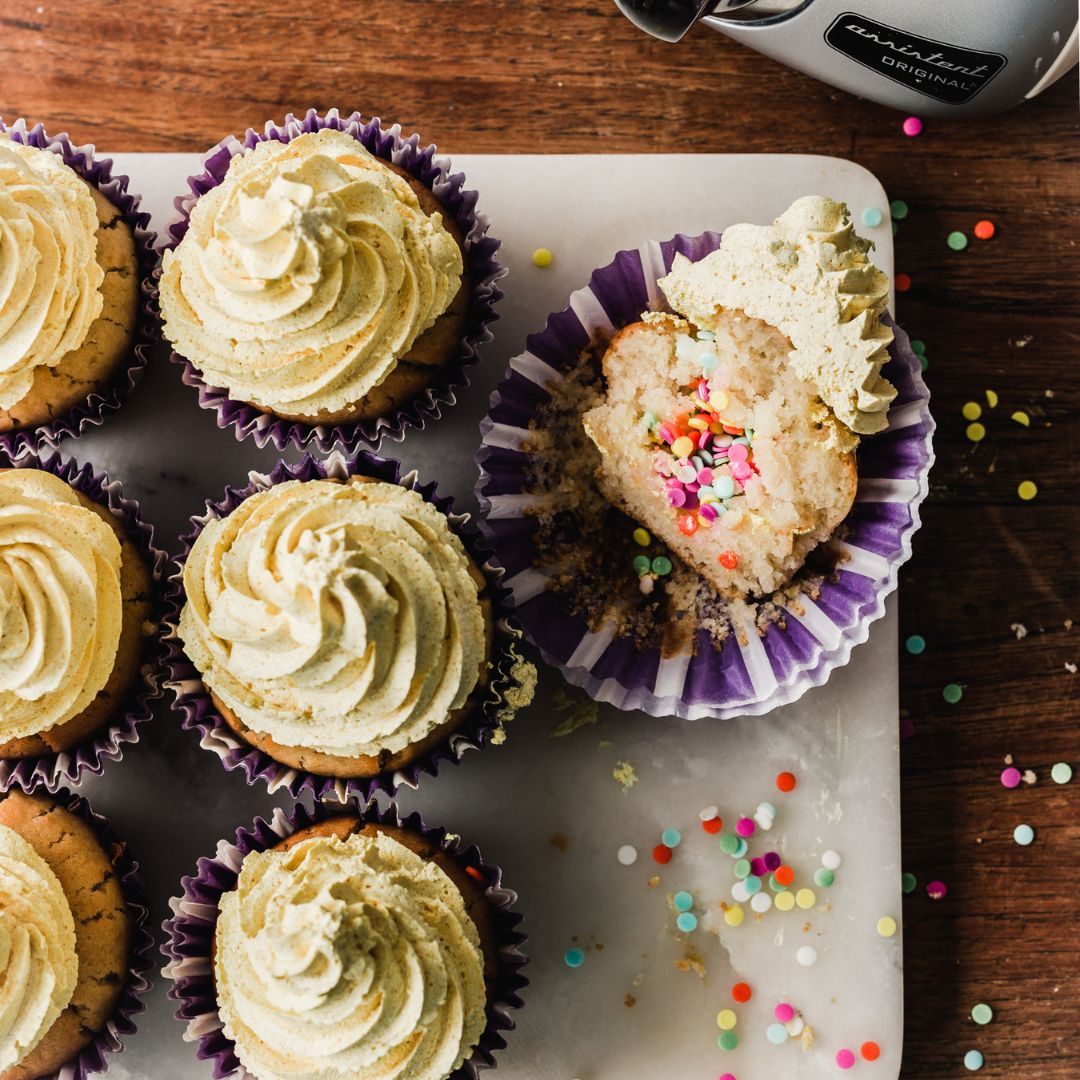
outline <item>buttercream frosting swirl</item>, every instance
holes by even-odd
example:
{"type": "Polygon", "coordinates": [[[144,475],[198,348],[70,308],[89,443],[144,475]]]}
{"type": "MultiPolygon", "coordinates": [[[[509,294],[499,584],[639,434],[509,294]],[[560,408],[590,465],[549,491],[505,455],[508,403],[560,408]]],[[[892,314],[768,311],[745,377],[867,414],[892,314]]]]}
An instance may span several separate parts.
{"type": "Polygon", "coordinates": [[[856,434],[872,434],[887,427],[886,413],[897,391],[881,374],[894,333],[880,321],[888,302],[889,278],[866,257],[873,244],[855,234],[846,205],[824,197],[808,196],[798,200],[770,226],[739,224],[724,230],[721,247],[695,263],[678,254],[669,274],[658,282],[672,308],[704,330],[711,327],[722,310],[740,310],[777,328],[791,341],[790,363],[799,375],[816,386],[821,397],[838,419],[856,434]]]}
{"type": "Polygon", "coordinates": [[[347,133],[327,129],[299,136],[287,144],[269,140],[234,158],[222,183],[200,197],[191,214],[189,230],[175,250],[165,253],[160,301],[167,335],[211,384],[227,388],[233,396],[286,414],[312,415],[353,405],[386,378],[414,342],[450,306],[464,270],[460,249],[439,214],[425,215],[411,186],[347,133]]]}
{"type": "Polygon", "coordinates": [[[0,408],[9,409],[29,394],[37,367],[57,365],[65,354],[83,345],[92,324],[102,311],[104,271],[96,260],[98,220],[94,200],[86,183],[55,153],[15,142],[0,132],[0,408]]]}
{"type": "Polygon", "coordinates": [[[422,739],[468,700],[486,660],[486,629],[468,554],[443,515],[416,492],[392,484],[352,477],[346,484],[325,480],[280,483],[247,499],[227,517],[209,522],[196,540],[183,571],[187,599],[178,628],[188,654],[218,698],[250,729],[267,734],[282,745],[301,746],[341,756],[392,754],[422,739]]]}
{"type": "Polygon", "coordinates": [[[0,1072],[5,1072],[25,1058],[39,1043],[68,1004],[77,983],[78,963],[73,915],[63,889],[53,870],[21,835],[5,825],[0,825],[0,1072]]]}
{"type": "Polygon", "coordinates": [[[439,865],[425,860],[384,832],[369,836],[311,837],[286,850],[254,852],[245,857],[236,889],[222,896],[216,934],[215,972],[220,1016],[246,1070],[265,1080],[445,1080],[472,1051],[484,1029],[486,996],[480,938],[457,889],[439,865]]]}
{"type": "Polygon", "coordinates": [[[111,528],[92,510],[82,506],[73,490],[64,481],[40,469],[0,471],[0,741],[35,735],[75,717],[92,702],[108,680],[115,663],[123,617],[120,579],[121,547],[111,528]]]}

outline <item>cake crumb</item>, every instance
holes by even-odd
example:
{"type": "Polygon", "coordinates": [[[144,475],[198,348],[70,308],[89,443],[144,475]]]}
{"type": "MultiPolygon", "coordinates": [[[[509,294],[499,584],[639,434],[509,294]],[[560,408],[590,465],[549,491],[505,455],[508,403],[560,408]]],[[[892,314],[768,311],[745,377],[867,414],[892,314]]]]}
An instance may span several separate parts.
{"type": "Polygon", "coordinates": [[[1017,622],[1010,624],[1010,630],[1014,633],[1017,640],[1023,640],[1028,635],[1028,631],[1024,624],[1017,622]]]}
{"type": "Polygon", "coordinates": [[[549,839],[549,844],[562,853],[565,853],[570,843],[570,839],[565,833],[557,832],[552,835],[549,839]]]}
{"type": "Polygon", "coordinates": [[[624,997],[624,1005],[628,1008],[633,1008],[637,1002],[636,997],[631,993],[627,992],[624,997]]]}
{"type": "Polygon", "coordinates": [[[1036,783],[1037,779],[1036,773],[1032,769],[1027,769],[1022,774],[1022,779],[1025,784],[1032,785],[1036,783]]]}
{"type": "Polygon", "coordinates": [[[510,685],[503,693],[500,705],[495,715],[495,728],[490,737],[491,745],[502,745],[507,739],[506,725],[513,720],[517,712],[531,703],[534,697],[537,683],[537,669],[532,663],[515,654],[515,660],[510,672],[509,680],[510,685]]]}
{"type": "Polygon", "coordinates": [[[1076,674],[1078,669],[1077,664],[1070,662],[1065,662],[1065,670],[1072,674],[1076,674]]]}
{"type": "Polygon", "coordinates": [[[635,770],[632,764],[626,760],[618,763],[612,774],[614,779],[622,786],[624,795],[634,786],[638,783],[638,778],[635,770]]]}
{"type": "Polygon", "coordinates": [[[813,1047],[815,1040],[815,1034],[813,1028],[808,1025],[804,1029],[800,1038],[800,1043],[803,1051],[808,1051],[813,1047]]]}
{"type": "Polygon", "coordinates": [[[583,727],[597,723],[599,711],[597,702],[580,692],[572,694],[560,689],[555,695],[553,702],[556,711],[563,714],[563,718],[550,730],[549,737],[554,738],[564,737],[583,727]]]}
{"type": "Polygon", "coordinates": [[[698,976],[700,980],[704,981],[706,974],[705,966],[701,958],[697,955],[687,950],[685,955],[673,963],[676,969],[682,972],[692,972],[698,976]]]}
{"type": "Polygon", "coordinates": [[[648,879],[646,883],[649,888],[656,888],[661,884],[661,879],[659,875],[655,875],[648,879]]]}

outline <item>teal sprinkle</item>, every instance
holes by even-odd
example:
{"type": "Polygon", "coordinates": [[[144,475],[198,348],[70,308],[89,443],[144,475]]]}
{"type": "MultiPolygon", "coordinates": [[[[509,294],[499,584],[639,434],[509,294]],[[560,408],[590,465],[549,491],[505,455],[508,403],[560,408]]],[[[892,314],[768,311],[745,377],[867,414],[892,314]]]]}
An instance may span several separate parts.
{"type": "Polygon", "coordinates": [[[704,497],[717,494],[712,486],[706,485],[699,486],[698,495],[699,501],[704,501],[704,497]]]}
{"type": "Polygon", "coordinates": [[[748,446],[750,445],[750,440],[744,436],[735,437],[732,441],[732,444],[740,444],[748,446]]]}
{"type": "Polygon", "coordinates": [[[784,1024],[777,1022],[769,1025],[766,1031],[766,1036],[769,1042],[775,1045],[783,1045],[788,1039],[788,1033],[784,1024]]]}
{"type": "Polygon", "coordinates": [[[690,911],[694,903],[693,895],[685,891],[680,891],[675,894],[673,898],[673,903],[677,912],[685,912],[690,911]]]}
{"type": "Polygon", "coordinates": [[[861,216],[862,223],[868,227],[877,227],[882,223],[883,217],[882,211],[876,207],[867,207],[862,211],[861,216]]]}
{"type": "Polygon", "coordinates": [[[909,210],[908,204],[904,201],[900,199],[891,200],[890,207],[890,211],[892,218],[898,221],[903,220],[908,216],[909,210]]]}
{"type": "Polygon", "coordinates": [[[733,872],[738,879],[746,879],[750,874],[751,870],[750,861],[744,858],[737,861],[733,868],[733,872]]]}
{"type": "Polygon", "coordinates": [[[658,556],[652,560],[651,567],[652,571],[659,576],[665,576],[671,573],[672,565],[670,559],[664,556],[658,556]]]}
{"type": "Polygon", "coordinates": [[[691,462],[699,471],[703,466],[703,461],[700,452],[691,456],[691,462]]]}
{"type": "Polygon", "coordinates": [[[747,891],[751,896],[761,891],[761,878],[751,873],[744,881],[744,885],[747,891]]]}
{"type": "Polygon", "coordinates": [[[919,635],[912,635],[907,638],[905,645],[907,652],[912,655],[920,655],[925,651],[926,645],[925,639],[919,635]]]}
{"type": "Polygon", "coordinates": [[[647,555],[638,555],[633,560],[633,567],[639,577],[644,575],[649,572],[651,566],[651,562],[647,555]]]}
{"type": "Polygon", "coordinates": [[[917,876],[909,872],[905,872],[902,876],[902,890],[905,894],[909,894],[913,892],[917,885],[917,876]]]}
{"type": "Polygon", "coordinates": [[[1014,839],[1017,844],[1021,846],[1027,846],[1031,844],[1035,837],[1034,829],[1030,825],[1022,824],[1016,827],[1013,834],[1014,839]]]}
{"type": "Polygon", "coordinates": [[[734,857],[737,859],[742,857],[748,853],[748,845],[746,840],[742,838],[738,838],[738,845],[734,853],[734,857]]]}
{"type": "Polygon", "coordinates": [[[715,369],[720,363],[719,357],[714,353],[709,352],[704,354],[700,358],[700,364],[704,374],[715,369]]]}
{"type": "Polygon", "coordinates": [[[579,948],[571,948],[564,954],[564,960],[567,966],[573,969],[581,967],[585,959],[585,953],[579,948]]]}
{"type": "Polygon", "coordinates": [[[984,1064],[984,1056],[980,1051],[972,1049],[965,1054],[963,1061],[966,1069],[973,1072],[981,1069],[984,1064]]]}
{"type": "Polygon", "coordinates": [[[696,930],[698,925],[698,920],[696,916],[688,911],[679,915],[676,921],[677,928],[684,933],[690,933],[696,930]]]}
{"type": "MultiPolygon", "coordinates": [[[[666,828],[661,835],[661,842],[666,846],[672,849],[677,848],[681,842],[682,838],[681,834],[676,828],[666,828]]],[[[655,559],[654,561],[654,569],[655,567],[655,559]]]]}
{"type": "Polygon", "coordinates": [[[699,451],[699,455],[704,464],[711,467],[714,462],[713,454],[706,450],[699,451]]]}
{"type": "Polygon", "coordinates": [[[835,882],[835,876],[834,872],[824,867],[819,867],[814,873],[813,878],[816,885],[822,888],[830,888],[835,882]]]}

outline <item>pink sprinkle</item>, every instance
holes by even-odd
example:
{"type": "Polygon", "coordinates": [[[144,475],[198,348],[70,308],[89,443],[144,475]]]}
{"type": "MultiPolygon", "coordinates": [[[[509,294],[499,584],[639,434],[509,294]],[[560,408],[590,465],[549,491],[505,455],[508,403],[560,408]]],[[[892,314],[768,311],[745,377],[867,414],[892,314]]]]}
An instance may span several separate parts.
{"type": "Polygon", "coordinates": [[[1010,789],[1015,788],[1020,784],[1022,777],[1020,771],[1014,767],[1007,767],[1001,774],[1000,780],[1003,786],[1010,789]]]}
{"type": "Polygon", "coordinates": [[[692,464],[687,464],[679,467],[676,472],[676,475],[681,482],[685,484],[695,481],[697,476],[697,470],[692,464]]]}
{"type": "Polygon", "coordinates": [[[729,1073],[725,1073],[720,1076],[718,1080],[736,1080],[733,1074],[729,1073]]]}
{"type": "Polygon", "coordinates": [[[703,504],[700,508],[700,515],[710,521],[715,521],[718,516],[718,511],[710,504],[703,504]]]}
{"type": "Polygon", "coordinates": [[[945,883],[937,880],[930,882],[927,886],[927,893],[932,900],[941,900],[947,895],[947,888],[945,883]]]}
{"type": "Polygon", "coordinates": [[[671,444],[675,441],[676,435],[672,428],[666,424],[661,424],[658,430],[660,436],[664,442],[671,444]]]}
{"type": "Polygon", "coordinates": [[[795,1010],[790,1004],[782,1003],[776,1006],[774,1010],[774,1017],[780,1022],[786,1024],[795,1018],[795,1010]]]}
{"type": "Polygon", "coordinates": [[[741,443],[733,443],[729,449],[729,457],[732,462],[745,462],[748,456],[748,449],[746,445],[741,443]]]}
{"type": "Polygon", "coordinates": [[[695,490],[690,492],[688,488],[684,508],[687,510],[697,510],[699,507],[699,501],[695,490]]]}
{"type": "Polygon", "coordinates": [[[684,484],[686,492],[696,492],[700,489],[700,484],[695,481],[691,481],[684,484]]]}
{"type": "Polygon", "coordinates": [[[709,486],[713,483],[714,478],[712,468],[704,467],[697,472],[696,479],[700,485],[709,486]]]}
{"type": "Polygon", "coordinates": [[[709,401],[709,390],[707,382],[703,381],[698,384],[697,392],[699,397],[702,401],[709,401]]]}
{"type": "Polygon", "coordinates": [[[920,118],[913,116],[909,116],[903,122],[902,128],[905,135],[909,137],[915,137],[921,134],[923,130],[923,123],[920,118]]]}
{"type": "Polygon", "coordinates": [[[667,497],[670,505],[674,507],[683,507],[687,500],[687,494],[681,487],[670,487],[667,493],[667,497]]]}
{"type": "Polygon", "coordinates": [[[837,1052],[836,1057],[836,1063],[838,1067],[844,1070],[852,1069],[856,1062],[854,1051],[845,1048],[837,1052]]]}
{"type": "Polygon", "coordinates": [[[746,480],[752,475],[752,471],[749,465],[744,461],[734,461],[731,465],[731,471],[734,478],[741,482],[746,480]]]}
{"type": "Polygon", "coordinates": [[[750,818],[741,818],[736,822],[735,831],[738,836],[742,838],[748,838],[753,835],[756,829],[755,822],[750,818]]]}
{"type": "Polygon", "coordinates": [[[708,431],[702,431],[697,437],[697,447],[700,449],[708,449],[710,443],[712,438],[712,433],[708,431]]]}
{"type": "Polygon", "coordinates": [[[779,868],[782,860],[778,853],[774,852],[768,852],[763,856],[763,861],[767,869],[771,872],[779,868]]]}
{"type": "Polygon", "coordinates": [[[899,733],[901,738],[909,738],[915,735],[916,728],[914,720],[909,716],[905,716],[900,718],[899,733]]]}

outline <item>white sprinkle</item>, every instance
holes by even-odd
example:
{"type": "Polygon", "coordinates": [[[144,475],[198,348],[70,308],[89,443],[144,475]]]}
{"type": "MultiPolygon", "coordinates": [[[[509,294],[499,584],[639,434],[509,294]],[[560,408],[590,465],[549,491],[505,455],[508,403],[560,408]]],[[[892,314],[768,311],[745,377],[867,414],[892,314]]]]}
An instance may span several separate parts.
{"type": "Polygon", "coordinates": [[[625,866],[630,866],[637,862],[638,856],[636,848],[631,845],[625,845],[619,848],[617,855],[618,861],[625,866]]]}
{"type": "Polygon", "coordinates": [[[788,1033],[792,1037],[797,1037],[801,1034],[805,1027],[805,1022],[801,1015],[797,1015],[786,1025],[788,1033]]]}
{"type": "Polygon", "coordinates": [[[821,860],[822,866],[827,869],[833,871],[837,870],[841,866],[842,859],[839,853],[833,850],[829,850],[822,854],[821,860]]]}
{"type": "Polygon", "coordinates": [[[731,894],[734,900],[738,903],[745,903],[750,899],[750,895],[747,889],[744,881],[738,881],[731,887],[731,894]]]}
{"type": "Polygon", "coordinates": [[[764,913],[770,910],[773,904],[772,898],[768,893],[759,891],[750,898],[750,905],[753,911],[759,913],[764,913]]]}
{"type": "Polygon", "coordinates": [[[818,956],[816,949],[811,946],[804,946],[799,948],[796,954],[797,962],[802,966],[811,966],[816,963],[818,956]]]}
{"type": "Polygon", "coordinates": [[[699,814],[699,818],[702,822],[706,822],[714,820],[719,816],[719,808],[716,806],[711,806],[702,810],[699,814]]]}

